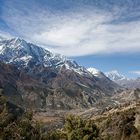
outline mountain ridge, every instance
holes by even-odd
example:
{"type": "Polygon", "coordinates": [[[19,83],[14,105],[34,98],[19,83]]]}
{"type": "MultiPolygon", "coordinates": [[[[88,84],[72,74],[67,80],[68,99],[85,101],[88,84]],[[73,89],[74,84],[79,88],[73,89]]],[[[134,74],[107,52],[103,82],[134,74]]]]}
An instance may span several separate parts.
{"type": "Polygon", "coordinates": [[[116,71],[105,72],[107,73],[105,73],[107,77],[111,79],[111,80],[115,82],[121,86],[125,88],[131,89],[135,89],[140,87],[140,78],[139,77],[135,78],[128,78],[119,72],[115,70],[116,71]]]}
{"type": "MultiPolygon", "coordinates": [[[[21,96],[23,101],[25,101],[27,105],[31,104],[33,107],[43,109],[47,108],[60,109],[65,109],[89,107],[93,106],[97,101],[106,96],[110,96],[113,94],[115,94],[120,87],[105,76],[102,78],[96,77],[85,68],[79,65],[74,61],[69,60],[65,57],[61,57],[61,55],[55,55],[48,51],[31,43],[27,43],[27,42],[18,38],[13,39],[0,41],[0,47],[1,45],[0,54],[0,61],[6,64],[14,65],[18,70],[20,74],[18,77],[20,81],[18,83],[16,89],[21,96]],[[21,79],[23,80],[21,83],[21,79]],[[25,81],[28,80],[28,82],[25,81]]],[[[3,78],[4,79],[6,78],[6,74],[3,78]]]]}
{"type": "Polygon", "coordinates": [[[29,67],[27,66],[31,64],[29,63],[34,63],[34,65],[38,65],[40,64],[44,66],[45,67],[56,67],[63,66],[63,65],[68,69],[73,68],[71,69],[80,74],[90,73],[83,67],[78,65],[75,61],[68,59],[64,56],[59,54],[54,54],[47,50],[43,48],[38,46],[31,43],[27,43],[25,40],[18,38],[14,38],[9,40],[4,40],[0,42],[0,46],[2,47],[0,51],[0,59],[6,63],[13,63],[19,67],[29,67]]]}

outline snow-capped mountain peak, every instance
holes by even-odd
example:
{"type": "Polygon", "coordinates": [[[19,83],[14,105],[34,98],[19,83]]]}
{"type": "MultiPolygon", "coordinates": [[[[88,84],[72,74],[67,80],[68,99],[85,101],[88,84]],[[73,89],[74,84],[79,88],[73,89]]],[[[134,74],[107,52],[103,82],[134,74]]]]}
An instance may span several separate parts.
{"type": "Polygon", "coordinates": [[[9,40],[4,40],[0,41],[0,60],[6,63],[12,63],[16,65],[20,68],[26,68],[33,67],[39,65],[41,65],[45,67],[53,67],[57,68],[58,67],[65,67],[66,69],[73,70],[78,73],[83,75],[87,75],[91,76],[90,72],[85,68],[81,66],[78,65],[75,61],[68,59],[64,56],[59,54],[55,54],[43,48],[38,46],[31,43],[29,43],[22,39],[18,38],[14,38],[9,40]]]}
{"type": "Polygon", "coordinates": [[[105,78],[106,76],[105,77],[104,73],[97,69],[93,67],[91,67],[87,69],[93,76],[100,78],[105,78]]]}
{"type": "Polygon", "coordinates": [[[124,75],[120,74],[117,70],[112,70],[114,71],[107,72],[105,73],[107,77],[114,81],[117,81],[127,79],[124,75]]]}
{"type": "Polygon", "coordinates": [[[95,76],[99,76],[100,75],[100,71],[98,69],[91,67],[87,69],[87,70],[95,76]]]}

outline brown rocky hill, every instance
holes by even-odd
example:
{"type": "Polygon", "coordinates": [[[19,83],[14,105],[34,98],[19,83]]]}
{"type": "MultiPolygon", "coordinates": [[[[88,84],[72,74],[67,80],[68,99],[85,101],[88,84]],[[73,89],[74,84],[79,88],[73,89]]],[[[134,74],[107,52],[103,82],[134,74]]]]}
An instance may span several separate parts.
{"type": "Polygon", "coordinates": [[[31,75],[23,70],[19,70],[14,66],[10,64],[8,64],[0,63],[0,87],[4,88],[5,94],[8,98],[11,98],[11,101],[16,102],[19,104],[23,104],[25,106],[29,106],[37,109],[41,109],[45,110],[46,108],[59,109],[85,108],[93,106],[98,100],[105,96],[107,96],[107,91],[105,92],[99,84],[98,86],[98,79],[97,79],[82,77],[78,74],[74,72],[66,70],[61,69],[61,71],[59,70],[47,68],[40,70],[37,74],[37,70],[34,70],[35,74],[32,71],[32,75],[31,75]],[[42,74],[43,76],[37,76],[38,74],[42,74]],[[54,76],[51,75],[56,75],[54,76]]]}

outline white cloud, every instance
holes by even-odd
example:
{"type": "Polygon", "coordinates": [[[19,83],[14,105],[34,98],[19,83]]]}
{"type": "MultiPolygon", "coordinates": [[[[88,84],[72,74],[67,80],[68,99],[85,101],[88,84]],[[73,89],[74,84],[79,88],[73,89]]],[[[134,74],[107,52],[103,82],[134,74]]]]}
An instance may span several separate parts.
{"type": "Polygon", "coordinates": [[[130,73],[138,75],[140,75],[140,70],[136,70],[138,71],[131,71],[130,73]]]}
{"type": "Polygon", "coordinates": [[[52,13],[48,10],[37,8],[33,6],[31,9],[25,8],[23,10],[18,10],[14,8],[10,7],[6,8],[6,5],[3,11],[3,17],[7,24],[15,30],[19,34],[24,38],[45,46],[55,52],[63,54],[69,56],[79,56],[92,54],[107,53],[127,53],[140,52],[140,21],[127,22],[117,23],[118,24],[113,23],[113,20],[118,20],[121,14],[121,10],[115,7],[114,13],[104,12],[106,11],[100,11],[93,9],[79,11],[77,10],[74,14],[73,12],[63,13],[52,13]]]}
{"type": "Polygon", "coordinates": [[[11,34],[0,30],[0,39],[8,39],[13,37],[11,34]]]}

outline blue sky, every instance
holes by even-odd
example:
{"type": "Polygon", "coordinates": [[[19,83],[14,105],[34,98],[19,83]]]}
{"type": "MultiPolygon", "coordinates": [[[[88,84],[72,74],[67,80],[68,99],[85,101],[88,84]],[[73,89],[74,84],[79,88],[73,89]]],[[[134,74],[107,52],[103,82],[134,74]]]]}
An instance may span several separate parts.
{"type": "Polygon", "coordinates": [[[140,75],[140,62],[139,64],[140,56],[140,0],[29,0],[0,0],[0,35],[8,38],[12,37],[17,36],[42,46],[54,52],[63,54],[70,58],[74,59],[80,64],[86,67],[95,67],[105,72],[107,71],[116,70],[120,71],[129,77],[135,77],[140,75]]]}
{"type": "Polygon", "coordinates": [[[133,78],[139,76],[137,75],[140,75],[135,73],[139,73],[140,66],[139,61],[140,61],[140,57],[139,53],[135,54],[120,54],[104,55],[92,55],[88,56],[74,57],[73,59],[77,61],[78,63],[87,67],[89,67],[93,66],[105,72],[107,72],[111,70],[111,71],[113,70],[117,70],[121,73],[125,75],[126,77],[133,78]]]}

